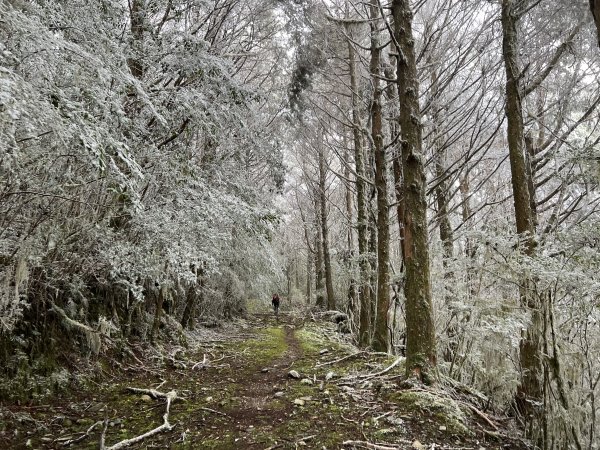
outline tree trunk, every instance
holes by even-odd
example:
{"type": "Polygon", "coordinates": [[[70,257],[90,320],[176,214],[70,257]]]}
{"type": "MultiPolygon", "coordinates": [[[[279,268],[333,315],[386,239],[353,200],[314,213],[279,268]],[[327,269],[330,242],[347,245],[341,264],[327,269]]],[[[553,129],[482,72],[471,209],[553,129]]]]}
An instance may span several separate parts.
{"type": "Polygon", "coordinates": [[[404,249],[404,216],[405,204],[403,191],[402,160],[401,149],[398,149],[396,154],[393,159],[394,192],[395,192],[397,218],[399,233],[399,242],[400,252],[402,260],[402,264],[400,272],[404,271],[405,250],[404,249]]]}
{"type": "MultiPolygon", "coordinates": [[[[448,211],[449,200],[448,195],[448,187],[445,179],[446,175],[445,162],[446,151],[443,141],[443,135],[439,128],[440,121],[439,92],[439,79],[436,70],[432,70],[431,77],[431,108],[432,136],[431,141],[435,170],[435,195],[437,206],[437,221],[443,250],[442,261],[444,273],[444,302],[450,313],[449,319],[446,328],[448,343],[443,352],[444,360],[452,363],[457,347],[456,337],[457,333],[456,320],[456,313],[452,303],[455,298],[454,287],[454,274],[450,267],[450,262],[453,257],[454,237],[448,211]]],[[[429,65],[432,62],[428,60],[429,65]]]]}
{"type": "MultiPolygon", "coordinates": [[[[468,259],[467,274],[467,298],[472,299],[476,295],[478,291],[475,285],[476,273],[474,268],[475,264],[475,256],[477,252],[477,246],[470,237],[467,237],[465,244],[465,255],[468,259]]],[[[471,219],[473,214],[471,209],[470,200],[469,168],[467,167],[463,176],[460,177],[459,185],[459,189],[461,193],[461,213],[463,223],[470,227],[471,219]]],[[[471,320],[468,315],[465,320],[471,320]]]]}
{"type": "Polygon", "coordinates": [[[306,304],[309,305],[311,301],[312,295],[312,268],[313,262],[312,253],[307,249],[306,272],[306,304]]]}
{"type": "MultiPolygon", "coordinates": [[[[519,247],[524,254],[530,256],[535,252],[535,219],[531,206],[529,173],[524,150],[524,130],[522,100],[522,90],[519,83],[520,71],[518,63],[518,45],[516,4],[515,0],[502,0],[502,23],[503,41],[502,46],[506,78],[506,109],[508,142],[516,225],[517,231],[521,243],[519,247]]],[[[540,329],[541,318],[539,305],[531,291],[532,279],[525,278],[521,280],[520,295],[521,305],[532,313],[531,324],[522,337],[520,345],[520,359],[522,378],[517,394],[517,402],[521,410],[527,417],[533,413],[531,405],[542,400],[543,396],[541,380],[543,374],[540,329]]]]}
{"type": "Polygon", "coordinates": [[[197,287],[193,286],[188,292],[185,306],[181,321],[182,328],[190,328],[192,314],[198,300],[202,301],[202,299],[204,288],[204,272],[203,268],[199,268],[196,274],[197,283],[197,287]]]}
{"type": "Polygon", "coordinates": [[[375,166],[375,182],[377,197],[377,267],[378,271],[377,284],[377,305],[374,332],[372,346],[375,351],[389,351],[389,332],[388,315],[390,300],[389,262],[389,222],[386,155],[383,136],[381,71],[380,16],[377,0],[372,0],[370,5],[371,31],[371,53],[370,70],[373,93],[371,105],[371,129],[375,166]]]}
{"type": "Polygon", "coordinates": [[[326,168],[324,150],[320,147],[318,156],[319,162],[319,187],[321,223],[322,237],[323,257],[325,272],[325,280],[327,300],[327,310],[335,310],[335,299],[334,295],[331,264],[330,257],[328,233],[327,208],[326,185],[326,168]]]}
{"type": "Polygon", "coordinates": [[[348,40],[348,47],[350,71],[350,82],[351,90],[355,170],[356,174],[357,218],[357,228],[360,275],[360,298],[359,345],[364,347],[368,345],[370,340],[370,316],[371,300],[369,280],[371,270],[368,255],[368,223],[365,176],[366,176],[363,143],[360,125],[360,117],[355,55],[352,43],[348,40]]]}
{"type": "Polygon", "coordinates": [[[402,161],[404,180],[405,209],[404,214],[406,280],[405,285],[407,335],[407,357],[406,366],[407,376],[413,376],[424,382],[431,382],[432,370],[436,364],[436,347],[431,295],[426,208],[426,181],[422,151],[422,131],[419,101],[419,88],[414,43],[412,32],[412,16],[409,0],[392,0],[392,11],[394,22],[394,37],[398,47],[398,67],[397,71],[400,108],[400,127],[402,134],[402,161]]]}
{"type": "Polygon", "coordinates": [[[597,35],[598,45],[600,48],[600,0],[589,0],[590,7],[594,21],[597,31],[597,35]]]}
{"type": "MultiPolygon", "coordinates": [[[[350,275],[347,298],[348,302],[348,311],[354,329],[356,329],[355,323],[356,313],[358,310],[358,301],[355,274],[354,247],[353,216],[353,192],[347,184],[345,194],[346,211],[348,218],[347,243],[347,252],[348,268],[350,275]]],[[[350,177],[349,160],[350,160],[346,136],[344,133],[344,141],[345,145],[344,156],[344,178],[349,181],[350,177]]]]}
{"type": "Polygon", "coordinates": [[[164,301],[167,294],[167,287],[164,285],[160,287],[158,295],[156,298],[155,307],[155,314],[152,328],[150,338],[151,342],[155,342],[158,332],[160,325],[161,318],[163,307],[164,301]]]}
{"type": "Polygon", "coordinates": [[[315,276],[316,306],[320,308],[325,308],[324,287],[323,255],[323,245],[322,230],[320,216],[320,202],[317,197],[315,200],[315,216],[316,220],[315,241],[316,258],[315,259],[315,276]]]}

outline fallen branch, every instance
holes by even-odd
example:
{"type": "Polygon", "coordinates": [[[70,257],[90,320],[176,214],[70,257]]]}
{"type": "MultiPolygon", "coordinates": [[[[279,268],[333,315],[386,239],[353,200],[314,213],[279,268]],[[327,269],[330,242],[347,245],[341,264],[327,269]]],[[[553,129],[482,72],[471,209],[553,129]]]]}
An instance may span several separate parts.
{"type": "Polygon", "coordinates": [[[354,353],[341,358],[323,363],[318,364],[315,366],[316,368],[334,364],[353,358],[362,355],[366,354],[368,352],[363,351],[359,351],[359,352],[354,353]]]}
{"type": "Polygon", "coordinates": [[[487,423],[492,427],[493,427],[496,432],[500,431],[499,430],[498,426],[493,422],[491,420],[487,415],[478,409],[474,406],[466,402],[460,401],[460,402],[468,407],[487,423]]]}
{"type": "Polygon", "coordinates": [[[204,407],[200,407],[199,409],[219,415],[224,416],[229,418],[230,416],[227,414],[210,408],[204,407]]]}
{"type": "Polygon", "coordinates": [[[103,422],[102,421],[98,421],[91,425],[85,433],[78,437],[67,441],[62,444],[65,447],[81,442],[81,441],[90,436],[91,432],[98,426],[103,424],[103,422]]]}
{"type": "Polygon", "coordinates": [[[167,402],[165,414],[163,416],[163,423],[159,426],[141,435],[128,439],[123,440],[111,446],[107,447],[105,445],[105,437],[108,426],[108,418],[105,419],[104,424],[104,428],[100,440],[100,450],[119,450],[125,448],[142,441],[147,438],[155,435],[164,431],[169,431],[173,429],[173,425],[169,424],[169,416],[171,403],[178,398],[175,390],[167,393],[163,393],[152,389],[141,389],[128,387],[127,389],[131,392],[145,394],[150,396],[153,398],[165,398],[167,402]]]}
{"type": "Polygon", "coordinates": [[[391,365],[379,372],[367,374],[365,375],[359,375],[358,378],[366,380],[367,379],[369,379],[380,376],[385,374],[391,370],[405,360],[405,357],[400,356],[402,357],[397,358],[391,365]]]}
{"type": "MultiPolygon", "coordinates": [[[[295,445],[296,449],[297,448],[299,444],[302,445],[306,445],[305,442],[312,439],[316,437],[316,435],[310,435],[293,441],[295,445]]],[[[282,444],[277,444],[269,447],[264,450],[273,450],[284,447],[285,444],[281,443],[282,444]]],[[[289,442],[293,442],[291,440],[285,439],[283,439],[289,442]]]]}
{"type": "Polygon", "coordinates": [[[171,395],[175,392],[173,391],[166,393],[161,392],[154,389],[143,389],[131,387],[126,387],[127,391],[138,394],[145,395],[149,395],[151,398],[156,399],[162,398],[167,399],[171,396],[173,401],[176,398],[181,398],[176,396],[171,395]]]}
{"type": "Polygon", "coordinates": [[[356,441],[351,440],[347,441],[344,441],[342,445],[345,446],[352,446],[365,448],[375,450],[398,450],[402,448],[398,446],[391,446],[387,444],[383,445],[381,444],[371,443],[367,441],[356,441]]]}
{"type": "Polygon", "coordinates": [[[207,358],[206,354],[204,354],[202,362],[198,362],[193,365],[192,370],[195,370],[200,365],[199,370],[203,369],[206,367],[207,367],[208,358],[207,358]]]}

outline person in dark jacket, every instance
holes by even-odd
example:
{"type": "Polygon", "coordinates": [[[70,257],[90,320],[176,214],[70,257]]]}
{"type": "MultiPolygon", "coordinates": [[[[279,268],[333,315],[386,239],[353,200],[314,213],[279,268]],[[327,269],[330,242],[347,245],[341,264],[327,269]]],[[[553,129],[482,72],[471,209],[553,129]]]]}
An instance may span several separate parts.
{"type": "Polygon", "coordinates": [[[280,304],[280,299],[277,293],[274,293],[272,297],[272,304],[276,317],[278,314],[278,312],[280,304]]]}

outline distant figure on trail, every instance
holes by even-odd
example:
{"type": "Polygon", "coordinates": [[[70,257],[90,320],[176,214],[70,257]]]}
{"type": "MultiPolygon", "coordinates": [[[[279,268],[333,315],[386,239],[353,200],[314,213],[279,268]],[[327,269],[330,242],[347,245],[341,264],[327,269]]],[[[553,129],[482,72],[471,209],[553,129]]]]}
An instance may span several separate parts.
{"type": "Polygon", "coordinates": [[[278,312],[280,304],[280,299],[277,293],[274,293],[272,299],[272,305],[276,316],[278,316],[278,312]]]}

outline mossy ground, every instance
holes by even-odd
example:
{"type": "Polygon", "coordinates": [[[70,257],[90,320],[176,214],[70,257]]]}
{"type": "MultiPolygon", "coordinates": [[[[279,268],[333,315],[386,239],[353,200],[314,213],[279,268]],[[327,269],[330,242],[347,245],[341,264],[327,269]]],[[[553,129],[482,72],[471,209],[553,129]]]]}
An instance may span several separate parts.
{"type": "MultiPolygon", "coordinates": [[[[334,324],[314,323],[284,315],[279,322],[269,315],[254,315],[245,325],[242,331],[231,330],[216,341],[195,343],[194,350],[178,357],[189,362],[185,366],[169,364],[169,359],[146,353],[143,366],[123,363],[108,365],[104,362],[99,376],[71,390],[59,398],[47,398],[37,404],[17,405],[2,405],[0,420],[0,448],[61,448],[65,440],[80,436],[93,424],[108,417],[107,445],[141,434],[161,424],[165,406],[162,400],[144,401],[141,396],[128,393],[126,387],[157,388],[164,392],[174,389],[183,399],[172,404],[170,420],[174,430],[147,439],[133,448],[210,449],[323,448],[330,449],[343,448],[343,441],[350,440],[394,443],[400,448],[410,448],[415,440],[442,449],[446,446],[470,448],[503,448],[503,442],[488,440],[481,427],[465,409],[441,394],[399,389],[396,380],[402,380],[402,364],[387,373],[384,382],[377,378],[356,378],[363,374],[376,372],[394,362],[394,357],[361,353],[337,336],[334,324]],[[202,361],[206,354],[210,365],[202,370],[192,369],[194,361],[202,361]],[[291,379],[287,374],[292,369],[299,372],[303,380],[291,379]],[[349,355],[354,355],[334,364],[328,364],[349,355]]],[[[97,427],[90,435],[70,448],[97,449],[101,427],[97,427]]]]}

